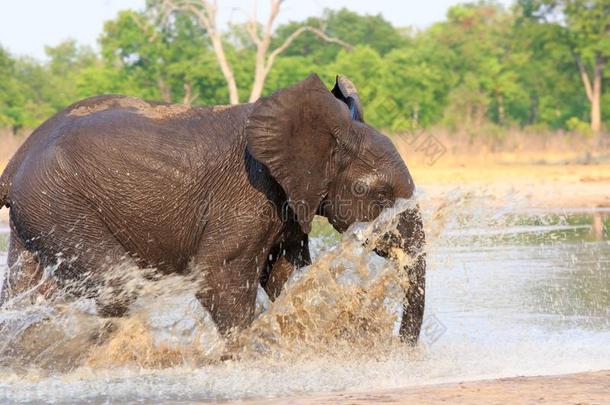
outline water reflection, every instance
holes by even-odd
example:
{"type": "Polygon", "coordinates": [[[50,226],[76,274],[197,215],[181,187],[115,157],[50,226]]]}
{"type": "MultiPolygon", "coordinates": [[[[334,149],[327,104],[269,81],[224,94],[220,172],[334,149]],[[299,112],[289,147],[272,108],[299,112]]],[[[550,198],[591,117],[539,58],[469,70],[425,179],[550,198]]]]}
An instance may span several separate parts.
{"type": "Polygon", "coordinates": [[[610,327],[610,244],[603,242],[564,243],[541,246],[512,245],[485,249],[473,252],[466,248],[451,248],[436,257],[437,266],[443,270],[429,273],[430,290],[428,305],[451,318],[472,319],[489,316],[497,326],[482,324],[476,326],[477,330],[487,327],[494,334],[506,333],[508,337],[518,334],[534,333],[533,326],[545,331],[559,332],[572,328],[587,330],[608,331],[610,327]]]}
{"type": "Polygon", "coordinates": [[[610,221],[610,215],[605,212],[597,211],[592,214],[592,219],[591,232],[593,236],[596,240],[602,240],[609,237],[610,221]]]}

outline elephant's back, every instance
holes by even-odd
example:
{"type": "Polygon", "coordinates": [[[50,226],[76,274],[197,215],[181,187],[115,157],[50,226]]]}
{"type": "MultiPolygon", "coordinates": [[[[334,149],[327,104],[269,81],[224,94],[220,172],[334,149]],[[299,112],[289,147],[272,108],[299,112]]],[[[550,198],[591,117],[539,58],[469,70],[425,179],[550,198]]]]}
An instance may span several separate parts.
{"type": "Polygon", "coordinates": [[[85,172],[95,167],[102,169],[116,165],[120,168],[125,165],[147,165],[149,169],[190,170],[200,161],[208,161],[216,157],[225,155],[243,141],[239,139],[244,122],[250,109],[250,105],[202,107],[149,102],[136,98],[117,95],[105,95],[88,98],[73,104],[46,121],[33,132],[15,154],[4,172],[11,172],[10,178],[17,172],[27,173],[45,168],[40,166],[49,166],[60,171],[80,169],[85,172]]]}
{"type": "Polygon", "coordinates": [[[235,154],[244,154],[245,144],[240,135],[249,105],[227,108],[174,106],[150,103],[124,96],[100,96],[78,102],[42,124],[28,139],[13,158],[11,196],[14,214],[30,221],[48,216],[50,224],[58,217],[58,211],[68,207],[100,216],[112,233],[123,239],[121,243],[142,258],[150,257],[154,262],[156,253],[190,251],[201,226],[205,207],[197,203],[202,189],[209,188],[208,183],[223,183],[213,166],[243,165],[243,159],[235,159],[235,154]],[[193,204],[178,204],[179,201],[191,201],[193,204]]]}
{"type": "MultiPolygon", "coordinates": [[[[177,150],[183,157],[185,150],[197,152],[199,156],[207,151],[201,150],[201,146],[220,148],[229,146],[233,144],[251,108],[250,105],[227,106],[197,106],[152,102],[132,97],[116,95],[104,95],[83,100],[68,107],[61,113],[62,119],[61,128],[55,136],[51,136],[51,141],[57,141],[66,146],[85,144],[89,148],[99,146],[107,148],[124,147],[137,150],[140,154],[177,150]]],[[[221,152],[217,150],[209,153],[221,152]]]]}

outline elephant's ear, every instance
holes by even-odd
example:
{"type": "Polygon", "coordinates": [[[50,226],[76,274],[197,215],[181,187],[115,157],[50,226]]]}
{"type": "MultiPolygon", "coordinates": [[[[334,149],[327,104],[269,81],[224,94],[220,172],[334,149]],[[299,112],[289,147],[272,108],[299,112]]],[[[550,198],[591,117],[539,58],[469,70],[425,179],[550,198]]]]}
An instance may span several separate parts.
{"type": "Polygon", "coordinates": [[[289,205],[295,214],[303,232],[308,233],[317,209],[327,192],[329,183],[337,174],[337,165],[332,162],[338,139],[346,137],[349,131],[350,121],[348,109],[331,94],[317,75],[313,74],[297,84],[260,99],[255,104],[252,112],[247,121],[245,130],[248,150],[256,159],[264,164],[286,193],[289,205]]]}
{"type": "Polygon", "coordinates": [[[352,119],[362,122],[364,122],[363,108],[355,86],[346,76],[337,75],[335,85],[331,91],[335,97],[344,102],[349,108],[352,119]]]}

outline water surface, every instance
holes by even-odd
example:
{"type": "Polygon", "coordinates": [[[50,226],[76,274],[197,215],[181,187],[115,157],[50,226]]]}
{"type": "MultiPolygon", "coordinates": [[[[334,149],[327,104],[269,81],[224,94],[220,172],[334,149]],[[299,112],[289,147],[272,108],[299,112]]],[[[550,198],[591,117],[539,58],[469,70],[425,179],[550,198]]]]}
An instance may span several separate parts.
{"type": "MultiPolygon", "coordinates": [[[[38,307],[29,317],[9,311],[0,312],[0,317],[26,319],[52,317],[56,336],[48,325],[38,331],[15,328],[27,342],[39,336],[55,336],[59,345],[43,345],[26,356],[9,352],[5,344],[0,372],[0,401],[181,401],[272,396],[336,390],[367,390],[483,378],[566,373],[610,368],[610,211],[578,209],[552,212],[492,209],[483,204],[466,204],[461,199],[452,206],[427,210],[426,227],[429,240],[426,313],[420,346],[414,351],[401,346],[395,337],[396,302],[392,300],[393,289],[382,283],[385,261],[344,243],[322,222],[317,224],[312,244],[318,267],[314,267],[317,292],[299,308],[295,299],[272,305],[270,311],[301,319],[300,325],[311,325],[315,332],[289,335],[263,314],[241,343],[249,349],[231,360],[218,360],[218,355],[227,349],[205,314],[184,290],[178,298],[153,296],[138,303],[131,321],[118,324],[121,336],[75,359],[67,368],[53,366],[61,363],[84,343],[77,331],[100,322],[85,309],[75,317],[74,312],[48,315],[38,307]],[[366,316],[367,332],[360,336],[341,322],[361,322],[366,316]],[[341,273],[325,273],[325,267],[343,260],[341,273]],[[374,295],[380,292],[389,296],[379,305],[374,295]]],[[[296,280],[291,294],[306,294],[296,280]]],[[[270,306],[262,300],[261,307],[270,306]]]]}

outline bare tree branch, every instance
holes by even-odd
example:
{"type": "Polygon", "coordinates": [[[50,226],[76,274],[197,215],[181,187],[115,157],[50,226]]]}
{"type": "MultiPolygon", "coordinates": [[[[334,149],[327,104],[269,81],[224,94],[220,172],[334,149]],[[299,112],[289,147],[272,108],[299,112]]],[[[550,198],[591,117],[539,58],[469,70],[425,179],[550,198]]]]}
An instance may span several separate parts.
{"type": "Polygon", "coordinates": [[[246,14],[247,17],[246,28],[249,35],[254,44],[258,46],[261,41],[258,34],[257,3],[257,1],[255,0],[253,6],[252,13],[249,15],[246,14]]]}
{"type": "Polygon", "coordinates": [[[188,105],[190,106],[194,100],[198,99],[199,93],[197,92],[193,93],[193,91],[192,84],[189,82],[185,82],[183,86],[185,92],[184,95],[183,100],[183,104],[188,105]]]}
{"type": "Polygon", "coordinates": [[[235,104],[239,103],[239,95],[233,71],[227,59],[223,46],[221,33],[217,28],[216,21],[217,1],[201,0],[163,0],[162,7],[165,13],[171,14],[172,12],[179,11],[187,12],[195,17],[201,26],[205,28],[210,38],[217,61],[227,84],[229,95],[230,103],[235,104]]]}
{"type": "Polygon", "coordinates": [[[153,27],[151,35],[147,26],[147,22],[143,19],[142,15],[134,13],[127,14],[140,30],[147,38],[149,43],[151,43],[155,41],[157,37],[158,32],[153,27]]]}
{"type": "MultiPolygon", "coordinates": [[[[300,27],[286,38],[282,44],[271,52],[269,50],[273,33],[273,26],[279,14],[284,0],[270,0],[270,12],[264,26],[260,30],[257,15],[257,4],[254,0],[253,9],[245,25],[247,34],[256,47],[255,71],[249,101],[253,102],[261,96],[265,81],[278,55],[284,51],[301,35],[305,32],[311,32],[324,41],[337,44],[348,49],[352,49],[351,45],[337,38],[332,37],[325,33],[322,29],[309,26],[300,27]]],[[[221,33],[217,26],[217,1],[203,0],[163,0],[161,4],[162,14],[168,15],[176,11],[182,11],[194,16],[201,26],[207,31],[220,68],[226,80],[231,104],[237,104],[240,100],[232,68],[227,59],[223,46],[221,33]]]]}
{"type": "Polygon", "coordinates": [[[296,30],[288,37],[286,39],[284,43],[269,54],[269,59],[271,60],[271,64],[268,64],[270,69],[274,58],[287,49],[299,36],[305,32],[312,32],[320,38],[327,42],[331,43],[335,43],[349,50],[353,49],[353,46],[337,38],[331,37],[329,36],[321,30],[314,27],[308,26],[303,26],[296,30]]]}
{"type": "Polygon", "coordinates": [[[353,47],[349,44],[337,38],[331,37],[321,30],[317,28],[309,26],[300,27],[287,37],[283,44],[282,44],[270,53],[268,53],[270,43],[273,33],[273,24],[279,13],[283,0],[270,0],[271,11],[264,30],[262,39],[257,37],[259,41],[255,42],[257,46],[257,53],[255,69],[255,75],[249,100],[251,102],[255,101],[261,96],[265,81],[270,71],[277,56],[287,49],[297,38],[305,32],[312,32],[321,39],[327,42],[337,44],[351,50],[353,47]]]}
{"type": "Polygon", "coordinates": [[[283,0],[270,0],[271,9],[270,14],[268,18],[264,33],[265,38],[271,38],[273,29],[273,25],[279,13],[281,4],[282,4],[283,0]]]}

